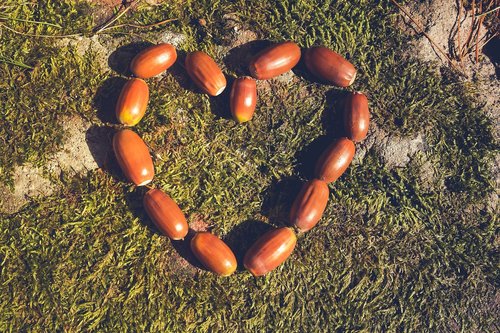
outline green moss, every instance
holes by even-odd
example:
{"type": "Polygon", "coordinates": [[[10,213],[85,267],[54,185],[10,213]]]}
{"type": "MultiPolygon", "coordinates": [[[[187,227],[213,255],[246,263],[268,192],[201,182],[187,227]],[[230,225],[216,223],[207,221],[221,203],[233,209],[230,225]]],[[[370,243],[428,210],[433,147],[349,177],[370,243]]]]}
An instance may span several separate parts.
{"type": "MultiPolygon", "coordinates": [[[[152,7],[142,4],[137,11],[119,21],[149,24],[169,18],[179,18],[173,25],[157,27],[139,36],[149,41],[167,28],[187,35],[181,50],[205,49],[222,64],[230,33],[222,16],[235,12],[243,26],[270,40],[294,39],[302,45],[324,44],[350,56],[360,73],[353,88],[369,94],[373,122],[392,135],[407,136],[423,132],[430,147],[426,155],[438,168],[445,185],[422,186],[421,164],[416,157],[407,167],[388,170],[373,149],[331,187],[331,198],[323,219],[317,227],[301,237],[292,257],[267,277],[255,279],[243,270],[228,278],[220,278],[185,263],[172,243],[155,231],[141,206],[141,192],[128,185],[115,173],[96,171],[80,177],[62,180],[64,187],[51,197],[35,200],[12,216],[0,216],[0,331],[267,331],[276,332],[354,331],[486,331],[495,329],[494,301],[498,280],[495,213],[484,210],[491,187],[487,166],[496,148],[487,118],[465,89],[447,77],[438,77],[430,66],[402,56],[406,39],[393,25],[395,11],[387,2],[338,0],[325,2],[289,1],[230,2],[214,1],[170,2],[152,7]],[[194,22],[200,17],[208,22],[204,27],[194,22]]],[[[193,91],[193,87],[170,74],[159,80],[149,80],[151,99],[146,116],[136,128],[157,154],[155,183],[176,200],[192,222],[201,218],[232,246],[239,259],[252,241],[270,225],[284,225],[293,199],[319,152],[340,133],[338,117],[342,91],[307,81],[300,71],[291,83],[272,81],[272,89],[260,86],[258,108],[253,121],[240,125],[220,115],[227,110],[227,96],[211,98],[193,91]]],[[[0,63],[2,114],[0,136],[5,142],[0,159],[1,177],[6,182],[16,164],[30,161],[43,166],[48,153],[55,150],[63,135],[57,119],[68,114],[81,115],[102,126],[92,103],[99,88],[117,73],[100,71],[91,53],[81,56],[72,47],[58,48],[52,39],[23,37],[1,30],[0,55],[31,67],[0,63]]],[[[39,34],[90,33],[93,24],[85,6],[77,3],[45,1],[39,4],[7,7],[9,17],[48,22],[63,28],[14,20],[8,24],[20,31],[39,34]]],[[[125,27],[117,34],[128,34],[123,43],[138,37],[125,27]]]]}

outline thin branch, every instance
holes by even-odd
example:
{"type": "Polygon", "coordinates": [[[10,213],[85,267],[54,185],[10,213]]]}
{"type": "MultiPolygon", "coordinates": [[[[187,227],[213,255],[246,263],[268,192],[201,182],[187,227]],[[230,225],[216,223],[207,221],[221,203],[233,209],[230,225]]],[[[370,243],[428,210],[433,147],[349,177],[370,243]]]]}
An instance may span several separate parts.
{"type": "Polygon", "coordinates": [[[124,4],[121,5],[118,13],[101,27],[99,29],[95,30],[96,35],[97,34],[105,30],[106,29],[115,22],[128,12],[131,8],[135,7],[142,0],[139,0],[132,3],[128,6],[126,8],[124,4]],[[125,7],[124,11],[122,9],[125,7]]]}
{"type": "Polygon", "coordinates": [[[128,27],[144,29],[150,28],[162,25],[171,22],[176,21],[179,19],[176,18],[172,19],[167,19],[156,23],[144,25],[139,25],[128,23],[111,26],[101,30],[101,31],[96,33],[103,33],[107,30],[124,27],[128,27]]]}
{"type": "MultiPolygon", "coordinates": [[[[466,42],[464,45],[464,46],[461,51],[462,53],[461,52],[462,57],[466,55],[467,53],[464,54],[464,50],[465,51],[467,46],[470,45],[472,39],[473,33],[476,23],[474,18],[472,18],[472,20],[469,34],[466,42]]],[[[472,3],[472,15],[474,15],[475,11],[475,1],[477,0],[473,0],[472,3]]]]}
{"type": "Polygon", "coordinates": [[[456,67],[456,66],[445,51],[438,45],[434,41],[425,31],[423,27],[395,0],[390,0],[410,19],[431,43],[431,44],[435,46],[438,51],[447,59],[449,63],[456,71],[461,72],[459,68],[456,67]]]}
{"type": "MultiPolygon", "coordinates": [[[[481,16],[483,17],[479,18],[477,32],[476,38],[476,42],[475,47],[476,47],[475,52],[475,56],[476,64],[478,63],[479,55],[479,42],[481,27],[483,23],[485,16],[481,16]]],[[[482,7],[482,0],[480,3],[480,7],[479,12],[482,12],[483,8],[482,7]]]]}
{"type": "Polygon", "coordinates": [[[489,14],[499,10],[500,8],[500,6],[497,6],[497,7],[493,9],[477,15],[474,17],[477,18],[488,15],[489,14]]]}

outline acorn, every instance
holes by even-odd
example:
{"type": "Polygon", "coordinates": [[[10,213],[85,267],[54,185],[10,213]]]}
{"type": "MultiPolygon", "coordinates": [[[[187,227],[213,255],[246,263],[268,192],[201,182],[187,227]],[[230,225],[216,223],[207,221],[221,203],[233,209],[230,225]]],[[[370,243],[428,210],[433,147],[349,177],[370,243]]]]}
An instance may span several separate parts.
{"type": "Polygon", "coordinates": [[[131,71],[136,77],[145,79],[153,77],[163,72],[173,65],[177,58],[177,53],[174,46],[166,43],[155,45],[153,45],[145,49],[136,55],[133,59],[130,66],[131,71]]]}
{"type": "Polygon", "coordinates": [[[116,116],[120,123],[129,126],[135,126],[144,116],[149,99],[149,90],[146,82],[141,79],[133,78],[124,85],[122,89],[115,108],[116,116]]]}
{"type": "Polygon", "coordinates": [[[217,96],[223,92],[227,84],[225,76],[219,67],[212,58],[202,51],[195,51],[187,55],[185,61],[185,67],[188,74],[197,86],[204,92],[212,96],[217,96]]]}
{"type": "Polygon", "coordinates": [[[342,87],[350,86],[354,81],[356,77],[356,69],[350,62],[337,53],[325,47],[312,47],[305,52],[304,61],[306,66],[311,73],[320,79],[334,85],[342,87]]]}
{"type": "Polygon", "coordinates": [[[356,142],[361,141],[366,138],[369,127],[370,116],[368,106],[368,99],[362,92],[355,92],[348,95],[345,102],[344,115],[344,126],[348,138],[356,142]]]}
{"type": "Polygon", "coordinates": [[[172,198],[162,191],[158,189],[151,189],[143,196],[143,205],[148,215],[161,232],[173,240],[180,240],[185,238],[188,232],[189,228],[184,214],[172,198]]]}
{"type": "Polygon", "coordinates": [[[113,138],[113,149],[115,153],[117,161],[127,179],[128,179],[137,186],[142,186],[151,182],[154,176],[154,166],[148,148],[142,139],[134,131],[127,129],[123,129],[116,133],[113,138]]]}
{"type": "Polygon", "coordinates": [[[230,97],[230,106],[231,112],[235,120],[236,120],[240,123],[248,121],[252,119],[255,110],[257,97],[256,81],[250,77],[242,77],[235,80],[232,86],[230,97]]]}
{"type": "Polygon", "coordinates": [[[250,63],[249,68],[252,77],[261,80],[273,78],[290,70],[299,62],[301,55],[300,47],[296,43],[289,41],[275,44],[265,49],[254,56],[250,63]]]}
{"type": "Polygon", "coordinates": [[[262,276],[276,268],[288,258],[293,251],[297,240],[296,236],[292,229],[285,227],[272,230],[266,233],[255,242],[246,253],[244,259],[244,266],[253,276],[262,276]]]}
{"type": "Polygon", "coordinates": [[[305,232],[311,229],[319,222],[326,207],[329,197],[329,190],[328,186],[323,180],[314,179],[304,184],[301,190],[297,196],[292,206],[289,219],[290,224],[298,228],[301,232],[305,232]]]}
{"type": "Polygon", "coordinates": [[[201,263],[209,270],[221,276],[229,276],[237,269],[237,261],[233,252],[223,241],[216,236],[208,232],[198,232],[192,239],[190,244],[192,252],[201,263]]]}
{"type": "Polygon", "coordinates": [[[333,142],[323,153],[316,164],[315,177],[328,183],[335,182],[346,170],[349,166],[355,154],[355,146],[353,142],[346,138],[341,138],[333,142]]]}

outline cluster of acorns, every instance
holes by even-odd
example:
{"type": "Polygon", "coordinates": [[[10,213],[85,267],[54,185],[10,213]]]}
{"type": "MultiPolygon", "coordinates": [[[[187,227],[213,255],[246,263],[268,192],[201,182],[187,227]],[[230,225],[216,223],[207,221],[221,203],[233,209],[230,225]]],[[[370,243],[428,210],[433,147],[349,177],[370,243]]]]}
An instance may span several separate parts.
{"type": "MultiPolygon", "coordinates": [[[[363,140],[367,134],[369,123],[368,101],[364,94],[355,92],[349,94],[345,102],[344,121],[346,136],[333,142],[321,156],[316,165],[315,179],[306,182],[292,205],[289,221],[290,227],[276,228],[264,234],[253,244],[244,257],[244,266],[255,276],[261,276],[276,268],[287,259],[294,249],[297,240],[294,228],[300,232],[306,232],[318,223],[326,207],[329,196],[328,184],[340,177],[351,163],[355,152],[354,141],[363,140]]],[[[233,117],[239,122],[249,121],[254,113],[257,97],[256,79],[261,80],[269,79],[291,70],[300,61],[301,49],[294,42],[281,42],[273,45],[257,54],[248,66],[252,77],[241,77],[234,81],[230,96],[230,107],[233,117]]],[[[117,119],[124,125],[132,126],[138,123],[145,113],[149,97],[149,91],[144,79],[158,75],[173,65],[177,58],[176,49],[170,44],[161,44],[149,47],[138,54],[132,61],[130,68],[135,77],[129,80],[122,89],[116,108],[117,119]]],[[[137,134],[129,129],[122,129],[113,136],[113,148],[118,162],[126,177],[137,186],[142,186],[151,182],[154,176],[153,163],[147,146],[137,134]]],[[[146,212],[162,233],[174,240],[182,240],[187,236],[189,229],[185,216],[176,203],[163,191],[152,188],[144,195],[143,202],[146,212]]],[[[337,53],[325,47],[315,47],[305,50],[304,62],[311,73],[323,81],[337,86],[346,87],[352,84],[356,76],[356,70],[353,65],[337,53]]],[[[190,246],[194,254],[207,269],[225,277],[231,274],[237,269],[237,261],[233,252],[220,238],[208,232],[198,232],[191,240],[190,246]]],[[[214,60],[204,52],[198,51],[187,54],[184,65],[189,76],[202,91],[212,96],[218,96],[226,87],[226,78],[214,60]]]]}

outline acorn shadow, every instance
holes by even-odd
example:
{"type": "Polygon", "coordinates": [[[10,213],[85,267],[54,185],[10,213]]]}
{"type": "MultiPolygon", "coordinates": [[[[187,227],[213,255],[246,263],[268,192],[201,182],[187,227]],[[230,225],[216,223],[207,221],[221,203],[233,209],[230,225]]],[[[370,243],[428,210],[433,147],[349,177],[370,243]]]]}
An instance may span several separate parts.
{"type": "Polygon", "coordinates": [[[217,96],[209,96],[210,108],[212,113],[219,118],[228,119],[232,119],[232,116],[230,108],[230,96],[232,85],[235,79],[232,77],[226,77],[227,81],[227,86],[221,94],[217,96]]]}
{"type": "Polygon", "coordinates": [[[93,125],[87,129],[85,136],[86,143],[95,161],[99,168],[111,173],[119,175],[121,179],[123,176],[113,153],[112,144],[112,140],[113,136],[116,131],[113,127],[93,125]]]}
{"type": "Polygon", "coordinates": [[[496,78],[500,80],[500,37],[498,37],[491,39],[483,48],[483,52],[495,66],[495,70],[496,78]]]}
{"type": "Polygon", "coordinates": [[[250,75],[248,68],[249,64],[251,60],[256,54],[269,46],[273,44],[273,42],[268,40],[254,40],[234,48],[230,50],[223,60],[227,68],[235,73],[239,76],[246,76],[250,75]]]}
{"type": "Polygon", "coordinates": [[[323,82],[317,77],[310,72],[307,68],[305,64],[304,57],[305,59],[305,53],[307,49],[303,48],[301,50],[301,57],[297,65],[292,68],[292,72],[298,77],[307,81],[319,84],[325,84],[325,82],[323,82]]]}
{"type": "Polygon", "coordinates": [[[146,48],[153,45],[152,43],[148,42],[135,42],[120,47],[113,51],[108,58],[108,64],[111,69],[120,74],[126,76],[132,76],[130,69],[130,64],[133,58],[140,52],[146,48]]]}
{"type": "Polygon", "coordinates": [[[343,112],[346,96],[350,93],[344,90],[330,89],[325,96],[325,105],[323,114],[321,116],[322,127],[324,128],[326,133],[318,137],[303,147],[295,156],[298,162],[295,169],[296,170],[296,174],[305,179],[313,179],[315,166],[317,161],[326,148],[337,139],[345,136],[346,134],[343,124],[343,112]]]}
{"type": "Polygon", "coordinates": [[[171,240],[171,244],[178,254],[191,265],[201,270],[208,271],[203,265],[196,257],[192,251],[190,246],[192,238],[196,235],[196,231],[190,228],[186,237],[182,240],[171,240]]]}
{"type": "Polygon", "coordinates": [[[177,50],[177,58],[174,64],[169,68],[167,70],[168,73],[173,76],[176,81],[182,89],[190,91],[196,93],[203,93],[199,89],[194,83],[189,76],[185,68],[185,61],[187,54],[187,52],[181,50],[177,50]]]}
{"type": "Polygon", "coordinates": [[[273,228],[273,226],[257,220],[247,220],[234,227],[224,238],[223,240],[231,249],[235,255],[238,263],[237,271],[241,271],[245,270],[243,263],[244,256],[250,247],[265,233],[273,228]]]}
{"type": "Polygon", "coordinates": [[[129,210],[133,213],[134,217],[138,218],[141,222],[151,233],[159,235],[163,235],[161,231],[157,227],[154,223],[149,217],[146,212],[143,205],[143,200],[144,194],[150,189],[144,186],[139,187],[135,187],[134,190],[125,194],[125,200],[129,210]]]}
{"type": "Polygon", "coordinates": [[[97,111],[97,116],[102,122],[107,123],[114,124],[118,124],[115,110],[118,99],[120,94],[123,87],[127,81],[126,79],[119,77],[113,77],[106,79],[98,89],[93,99],[92,105],[97,111]]]}
{"type": "Polygon", "coordinates": [[[267,188],[264,194],[264,199],[261,208],[261,214],[269,219],[270,223],[278,227],[284,226],[288,225],[289,212],[295,198],[302,186],[303,182],[298,176],[290,176],[278,180],[274,180],[272,184],[267,188]]]}
{"type": "MultiPolygon", "coordinates": [[[[144,208],[143,201],[144,194],[150,189],[143,186],[141,187],[136,187],[133,191],[126,194],[125,197],[126,202],[129,209],[133,214],[151,233],[168,238],[168,236],[164,235],[161,231],[151,219],[144,208]]],[[[170,240],[172,246],[179,255],[191,265],[203,270],[207,270],[206,269],[193,254],[190,247],[190,243],[196,232],[196,231],[190,228],[187,235],[183,240],[170,240]]]]}

